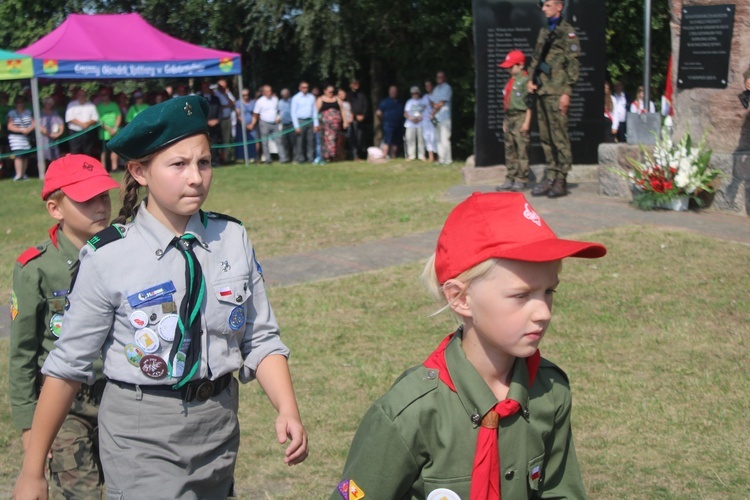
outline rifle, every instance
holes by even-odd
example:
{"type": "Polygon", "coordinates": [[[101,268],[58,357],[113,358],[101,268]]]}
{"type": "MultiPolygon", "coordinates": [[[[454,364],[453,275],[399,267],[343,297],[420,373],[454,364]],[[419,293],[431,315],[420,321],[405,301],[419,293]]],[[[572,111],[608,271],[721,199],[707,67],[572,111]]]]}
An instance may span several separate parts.
{"type": "MultiPolygon", "coordinates": [[[[549,76],[551,72],[551,68],[547,62],[545,61],[552,44],[558,36],[558,32],[556,28],[554,31],[550,31],[546,38],[540,53],[540,57],[531,79],[537,87],[537,90],[542,87],[541,74],[543,73],[549,76]]],[[[528,92],[524,100],[528,108],[532,109],[536,106],[537,95],[536,91],[534,94],[528,92]]]]}

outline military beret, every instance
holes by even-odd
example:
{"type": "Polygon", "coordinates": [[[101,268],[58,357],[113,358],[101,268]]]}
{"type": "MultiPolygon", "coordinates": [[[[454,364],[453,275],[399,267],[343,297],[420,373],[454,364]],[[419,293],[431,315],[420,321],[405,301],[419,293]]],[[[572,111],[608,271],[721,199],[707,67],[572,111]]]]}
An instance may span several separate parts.
{"type": "Polygon", "coordinates": [[[148,108],[140,113],[109,141],[106,147],[128,161],[146,157],[182,139],[194,135],[208,132],[207,117],[209,106],[207,101],[203,97],[196,95],[190,95],[171,99],[148,108]]]}

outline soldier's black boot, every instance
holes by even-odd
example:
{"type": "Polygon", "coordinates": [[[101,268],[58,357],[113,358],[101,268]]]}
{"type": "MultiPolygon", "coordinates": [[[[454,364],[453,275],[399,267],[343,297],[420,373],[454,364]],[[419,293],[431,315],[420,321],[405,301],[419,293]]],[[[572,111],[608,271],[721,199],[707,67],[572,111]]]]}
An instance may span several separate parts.
{"type": "Polygon", "coordinates": [[[567,189],[567,184],[565,179],[555,179],[550,189],[547,194],[548,198],[554,198],[566,196],[568,194],[567,189]]]}
{"type": "Polygon", "coordinates": [[[552,182],[548,179],[545,178],[539,183],[535,186],[531,192],[531,196],[543,196],[548,194],[552,187],[552,182]]]}

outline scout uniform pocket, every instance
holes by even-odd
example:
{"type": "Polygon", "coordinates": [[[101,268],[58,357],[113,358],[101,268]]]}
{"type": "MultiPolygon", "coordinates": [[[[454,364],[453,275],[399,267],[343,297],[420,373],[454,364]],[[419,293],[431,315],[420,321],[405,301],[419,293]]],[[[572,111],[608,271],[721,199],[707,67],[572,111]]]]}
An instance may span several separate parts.
{"type": "Polygon", "coordinates": [[[248,275],[243,275],[213,281],[210,286],[214,296],[218,302],[216,314],[206,315],[209,331],[217,331],[224,334],[244,334],[247,317],[247,302],[252,293],[248,275]]]}

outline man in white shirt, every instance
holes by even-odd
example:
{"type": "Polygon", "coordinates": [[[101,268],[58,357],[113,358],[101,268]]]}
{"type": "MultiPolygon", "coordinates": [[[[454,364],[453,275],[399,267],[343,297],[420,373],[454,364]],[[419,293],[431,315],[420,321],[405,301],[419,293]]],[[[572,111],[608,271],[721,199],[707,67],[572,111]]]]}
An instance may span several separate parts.
{"type": "Polygon", "coordinates": [[[614,100],[613,129],[617,129],[617,141],[623,143],[627,141],[625,136],[626,130],[627,107],[628,109],[627,97],[624,91],[623,83],[619,82],[614,82],[613,87],[613,92],[612,96],[614,100]],[[615,127],[615,120],[617,123],[617,127],[615,127]]]}
{"type": "Polygon", "coordinates": [[[418,159],[423,161],[425,154],[424,141],[422,133],[422,125],[426,113],[428,113],[425,102],[420,95],[420,89],[416,86],[412,86],[410,90],[411,97],[406,103],[404,108],[405,145],[407,160],[413,160],[418,159]]]}
{"type": "Polygon", "coordinates": [[[271,140],[270,136],[277,130],[277,125],[280,120],[278,112],[278,98],[274,95],[270,85],[264,85],[261,90],[263,95],[257,100],[253,112],[253,119],[250,129],[253,130],[258,126],[259,134],[259,138],[262,142],[263,161],[269,165],[272,161],[269,141],[271,140]]]}
{"type": "MultiPolygon", "coordinates": [[[[76,92],[76,99],[70,102],[66,109],[65,120],[69,130],[75,134],[77,134],[97,124],[99,120],[99,116],[95,105],[89,101],[85,90],[79,88],[76,92]]],[[[72,138],[69,142],[71,154],[82,154],[93,156],[93,151],[95,139],[93,131],[89,131],[72,138]]]]}
{"type": "Polygon", "coordinates": [[[296,163],[313,162],[315,158],[315,144],[314,135],[318,130],[319,123],[317,110],[315,105],[316,97],[309,93],[309,86],[308,82],[302,81],[299,86],[299,92],[292,97],[291,110],[292,121],[296,134],[295,159],[296,163]]]}
{"type": "Polygon", "coordinates": [[[436,78],[437,85],[434,89],[431,99],[433,108],[430,118],[436,120],[435,128],[439,161],[442,164],[448,164],[452,163],[451,133],[451,112],[452,90],[451,86],[447,83],[444,71],[437,71],[436,78]]]}

